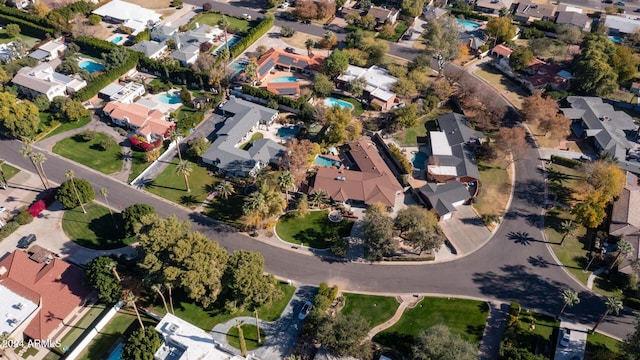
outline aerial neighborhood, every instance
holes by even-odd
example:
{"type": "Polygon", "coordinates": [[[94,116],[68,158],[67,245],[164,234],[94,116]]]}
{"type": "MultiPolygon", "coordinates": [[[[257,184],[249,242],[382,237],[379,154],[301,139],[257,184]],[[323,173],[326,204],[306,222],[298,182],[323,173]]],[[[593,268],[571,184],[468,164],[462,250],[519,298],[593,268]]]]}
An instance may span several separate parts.
{"type": "Polygon", "coordinates": [[[470,0],[153,0],[0,0],[0,358],[13,360],[360,359],[506,360],[519,359],[640,360],[640,5],[626,1],[470,0]]]}

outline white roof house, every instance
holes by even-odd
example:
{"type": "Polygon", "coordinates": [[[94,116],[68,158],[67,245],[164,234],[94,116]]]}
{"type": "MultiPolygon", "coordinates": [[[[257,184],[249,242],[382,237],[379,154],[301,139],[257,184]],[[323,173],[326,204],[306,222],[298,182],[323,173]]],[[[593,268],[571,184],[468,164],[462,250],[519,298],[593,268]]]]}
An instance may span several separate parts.
{"type": "Polygon", "coordinates": [[[133,34],[143,30],[157,23],[161,20],[161,15],[152,10],[144,8],[138,5],[119,0],[113,0],[91,12],[102,17],[104,21],[122,24],[131,29],[133,34]]]}
{"type": "Polygon", "coordinates": [[[605,26],[609,29],[610,33],[615,34],[633,34],[636,30],[640,29],[640,21],[630,17],[622,16],[607,15],[605,21],[605,26]]]}
{"type": "Polygon", "coordinates": [[[3,319],[0,323],[0,334],[5,333],[11,334],[19,328],[23,328],[23,324],[27,321],[38,308],[38,305],[26,298],[1,285],[0,286],[0,311],[0,315],[3,319]]]}
{"type": "Polygon", "coordinates": [[[145,91],[144,87],[142,84],[135,82],[129,82],[123,85],[117,83],[113,83],[100,90],[99,94],[106,99],[107,97],[109,101],[116,101],[129,104],[133,103],[136,98],[144,95],[145,91]]]}
{"type": "Polygon", "coordinates": [[[86,81],[55,72],[52,63],[43,63],[35,67],[25,67],[19,70],[12,80],[13,84],[15,84],[23,94],[31,97],[35,97],[40,94],[45,94],[50,101],[57,96],[64,96],[68,94],[72,94],[83,88],[87,85],[86,81]]]}
{"type": "Polygon", "coordinates": [[[64,38],[57,38],[59,39],[52,40],[46,43],[41,46],[35,51],[28,56],[39,60],[45,59],[49,61],[56,58],[65,51],[67,47],[64,42],[64,38]]]}
{"type": "Polygon", "coordinates": [[[378,99],[385,103],[387,103],[395,99],[396,94],[391,89],[396,83],[398,79],[388,73],[386,69],[374,65],[369,68],[362,68],[357,66],[349,65],[345,73],[339,76],[338,80],[345,82],[349,82],[357,78],[364,78],[366,81],[365,91],[369,93],[373,97],[378,99]]]}
{"type": "Polygon", "coordinates": [[[160,360],[202,359],[213,360],[238,360],[246,358],[236,356],[220,347],[214,340],[211,334],[174,315],[167,313],[155,327],[164,342],[156,352],[154,358],[160,360]]]}

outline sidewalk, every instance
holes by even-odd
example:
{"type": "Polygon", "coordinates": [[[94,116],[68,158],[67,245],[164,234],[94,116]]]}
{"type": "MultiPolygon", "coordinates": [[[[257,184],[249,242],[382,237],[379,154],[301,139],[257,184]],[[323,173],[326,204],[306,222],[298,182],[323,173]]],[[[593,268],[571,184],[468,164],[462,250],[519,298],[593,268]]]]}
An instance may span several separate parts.
{"type": "Polygon", "coordinates": [[[490,308],[489,313],[485,327],[483,337],[480,346],[480,353],[479,360],[493,360],[498,358],[500,346],[506,327],[507,317],[507,311],[508,305],[496,302],[488,302],[490,308]]]}
{"type": "Polygon", "coordinates": [[[377,334],[391,327],[400,320],[404,312],[408,308],[414,308],[419,302],[423,300],[423,296],[417,297],[412,296],[414,295],[403,295],[395,297],[399,300],[400,304],[392,318],[377,326],[370,330],[367,336],[367,339],[370,340],[377,334]]]}

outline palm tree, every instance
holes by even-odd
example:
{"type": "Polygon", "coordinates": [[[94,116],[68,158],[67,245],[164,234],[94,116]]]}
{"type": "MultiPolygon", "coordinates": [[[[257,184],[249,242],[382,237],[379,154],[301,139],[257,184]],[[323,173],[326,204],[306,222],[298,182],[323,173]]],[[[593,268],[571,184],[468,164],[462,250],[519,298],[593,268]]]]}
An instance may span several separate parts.
{"type": "MultiPolygon", "coordinates": [[[[227,20],[225,15],[223,14],[221,19],[219,23],[219,26],[223,27],[224,33],[223,32],[224,37],[225,47],[227,54],[230,55],[230,50],[227,37],[227,30],[229,23],[227,20]]],[[[227,59],[223,59],[225,63],[225,67],[227,66],[226,61],[227,63],[227,59]]]]}
{"type": "Polygon", "coordinates": [[[563,301],[563,305],[556,317],[556,320],[558,320],[567,307],[571,307],[581,302],[577,292],[571,289],[564,289],[561,294],[563,301]]]}
{"type": "Polygon", "coordinates": [[[315,41],[312,39],[311,38],[307,38],[305,42],[305,45],[308,52],[308,54],[309,58],[312,54],[312,49],[315,44],[315,41]]]}
{"type": "Polygon", "coordinates": [[[180,162],[181,161],[183,160],[181,154],[180,144],[179,140],[182,138],[183,134],[180,133],[179,130],[174,128],[170,131],[169,136],[170,141],[176,143],[176,147],[180,162]]]}
{"type": "Polygon", "coordinates": [[[261,192],[253,192],[247,199],[243,205],[242,211],[245,215],[256,214],[263,214],[267,212],[267,205],[265,197],[261,192]]]}
{"type": "Polygon", "coordinates": [[[563,236],[562,236],[560,244],[561,246],[566,238],[566,237],[575,235],[576,229],[577,231],[577,225],[572,221],[574,220],[566,220],[561,223],[561,228],[563,236]]]}
{"type": "Polygon", "coordinates": [[[256,328],[258,344],[262,344],[262,340],[261,340],[259,324],[258,315],[258,311],[256,308],[254,311],[256,324],[256,328]]]}
{"type": "Polygon", "coordinates": [[[153,284],[150,289],[154,291],[161,297],[163,304],[166,313],[170,313],[169,312],[167,305],[166,300],[161,290],[161,285],[159,284],[153,284]]]}
{"type": "Polygon", "coordinates": [[[171,310],[171,313],[175,315],[175,313],[172,298],[172,287],[173,287],[172,283],[168,282],[164,284],[168,291],[169,298],[171,310]]]}
{"type": "Polygon", "coordinates": [[[129,290],[125,292],[123,299],[125,301],[126,305],[131,305],[133,308],[138,320],[142,330],[145,328],[138,310],[136,303],[137,298],[136,297],[131,290],[129,290]]]}
{"type": "Polygon", "coordinates": [[[43,164],[47,159],[44,153],[40,152],[33,152],[32,155],[32,162],[39,168],[43,178],[46,183],[46,188],[50,188],[51,186],[49,182],[43,167],[43,164]]]}
{"type": "Polygon", "coordinates": [[[255,80],[257,76],[257,69],[258,67],[256,62],[250,61],[245,65],[244,72],[245,76],[247,79],[247,81],[253,85],[255,80]]]}
{"type": "Polygon", "coordinates": [[[75,173],[73,170],[70,169],[65,172],[65,176],[71,181],[72,186],[74,189],[76,195],[84,214],[86,214],[86,210],[80,197],[77,187],[76,187],[74,179],[75,173]]]}
{"type": "Polygon", "coordinates": [[[111,218],[114,223],[114,227],[117,229],[118,227],[114,217],[113,216],[113,212],[109,205],[108,198],[109,193],[108,189],[104,188],[101,188],[100,190],[100,194],[104,197],[106,205],[109,210],[111,218]]]}
{"type": "Polygon", "coordinates": [[[44,188],[46,189],[48,188],[43,176],[39,168],[36,164],[33,159],[33,152],[31,144],[34,141],[28,138],[23,138],[24,145],[22,146],[20,150],[20,154],[24,157],[29,159],[34,167],[38,176],[39,176],[44,188]]]}
{"type": "Polygon", "coordinates": [[[247,353],[246,343],[243,332],[241,326],[243,322],[238,322],[236,319],[236,327],[237,329],[241,353],[243,357],[246,357],[247,353]]]}
{"type": "Polygon", "coordinates": [[[603,314],[599,320],[591,330],[591,333],[595,332],[596,328],[601,324],[604,319],[610,312],[615,312],[616,316],[623,307],[623,303],[619,298],[615,297],[606,297],[605,302],[606,307],[606,311],[603,314]]]}
{"type": "Polygon", "coordinates": [[[619,240],[617,244],[618,252],[615,258],[612,262],[609,268],[609,270],[613,269],[613,268],[621,256],[626,257],[633,252],[634,249],[632,244],[630,242],[623,240],[619,240]]]}
{"type": "Polygon", "coordinates": [[[309,201],[315,206],[319,208],[321,204],[326,202],[328,198],[328,195],[325,190],[321,189],[314,191],[309,197],[309,201]]]}
{"type": "Polygon", "coordinates": [[[192,171],[193,170],[191,165],[188,161],[180,160],[176,167],[176,173],[183,176],[185,181],[186,189],[187,192],[191,192],[189,184],[188,177],[192,171]]]}
{"type": "Polygon", "coordinates": [[[292,188],[294,185],[294,181],[295,181],[293,176],[290,172],[286,171],[280,173],[277,178],[277,183],[281,191],[285,192],[285,196],[288,204],[288,190],[292,188]]]}
{"type": "Polygon", "coordinates": [[[235,190],[233,185],[230,181],[223,180],[217,185],[215,189],[224,200],[227,200],[229,196],[230,196],[235,193],[235,190]]]}
{"type": "Polygon", "coordinates": [[[116,262],[112,260],[106,265],[108,270],[112,271],[118,282],[120,282],[122,281],[120,275],[119,277],[119,273],[117,271],[117,264],[116,262]]]}

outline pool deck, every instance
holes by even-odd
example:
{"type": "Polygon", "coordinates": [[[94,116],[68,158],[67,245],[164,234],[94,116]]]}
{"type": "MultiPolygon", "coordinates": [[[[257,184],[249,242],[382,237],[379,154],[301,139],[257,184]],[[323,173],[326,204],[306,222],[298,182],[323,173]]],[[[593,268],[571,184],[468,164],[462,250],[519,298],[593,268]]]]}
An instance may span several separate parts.
{"type": "Polygon", "coordinates": [[[312,84],[311,78],[306,75],[299,73],[295,72],[281,71],[276,71],[269,73],[262,81],[260,85],[266,87],[266,85],[274,79],[284,77],[294,77],[298,79],[297,83],[299,84],[301,89],[305,87],[310,87],[312,84]]]}
{"type": "Polygon", "coordinates": [[[146,94],[143,98],[150,100],[158,104],[156,109],[166,114],[176,111],[184,104],[182,102],[174,104],[166,104],[159,100],[159,96],[163,94],[168,93],[171,95],[178,96],[180,90],[172,89],[167,92],[157,93],[159,94],[146,94]]]}

